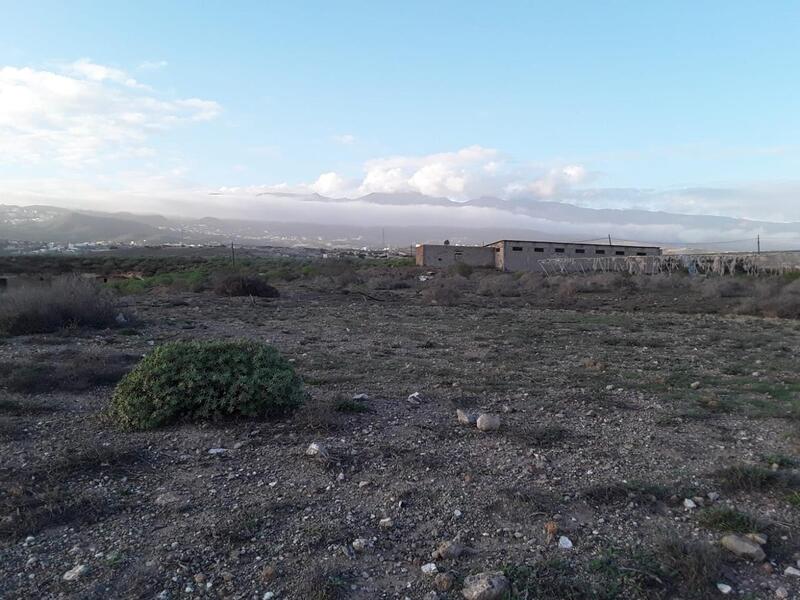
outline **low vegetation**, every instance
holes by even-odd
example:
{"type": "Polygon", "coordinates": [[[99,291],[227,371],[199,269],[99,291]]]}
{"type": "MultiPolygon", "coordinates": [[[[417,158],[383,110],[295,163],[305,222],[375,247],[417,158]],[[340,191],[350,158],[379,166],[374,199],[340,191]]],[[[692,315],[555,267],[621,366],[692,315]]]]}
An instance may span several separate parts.
{"type": "Polygon", "coordinates": [[[54,332],[66,328],[104,328],[116,326],[127,321],[128,317],[119,318],[120,310],[111,294],[101,288],[92,281],[78,277],[68,276],[54,279],[49,285],[34,285],[20,288],[4,293],[0,305],[0,331],[10,335],[22,335],[54,332]]]}
{"type": "Polygon", "coordinates": [[[237,274],[232,275],[225,275],[218,277],[213,289],[218,295],[229,296],[248,296],[268,298],[277,298],[280,294],[276,288],[268,284],[264,278],[255,275],[237,274]]]}
{"type": "Polygon", "coordinates": [[[194,421],[218,419],[233,416],[241,416],[265,418],[283,415],[292,411],[302,403],[304,396],[300,379],[288,361],[269,345],[250,341],[232,342],[175,342],[160,346],[143,359],[117,386],[112,397],[109,415],[118,426],[127,429],[149,429],[182,420],[194,421]]]}

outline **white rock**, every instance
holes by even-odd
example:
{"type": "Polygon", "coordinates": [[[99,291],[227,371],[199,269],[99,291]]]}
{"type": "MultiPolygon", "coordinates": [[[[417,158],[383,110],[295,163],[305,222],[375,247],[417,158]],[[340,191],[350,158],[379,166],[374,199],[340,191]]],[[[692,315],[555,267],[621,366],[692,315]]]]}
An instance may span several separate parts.
{"type": "Polygon", "coordinates": [[[276,596],[274,592],[267,592],[262,596],[262,600],[271,600],[275,598],[276,596]]]}
{"type": "Polygon", "coordinates": [[[154,501],[156,505],[161,506],[165,506],[179,502],[181,500],[179,496],[173,492],[166,492],[156,497],[154,501]]]}
{"type": "Polygon", "coordinates": [[[386,517],[379,520],[379,526],[383,528],[391,528],[393,525],[393,521],[390,517],[386,517]]]}
{"type": "Polygon", "coordinates": [[[690,384],[690,388],[694,390],[696,390],[700,388],[702,384],[701,383],[700,381],[695,381],[690,384]]]}
{"type": "Polygon", "coordinates": [[[715,502],[720,499],[720,494],[716,492],[709,492],[707,495],[710,501],[715,502]]]}
{"type": "Polygon", "coordinates": [[[783,574],[787,576],[800,577],[800,569],[790,566],[788,566],[785,570],[783,574]]]}
{"type": "Polygon", "coordinates": [[[88,573],[89,569],[88,565],[82,564],[76,566],[65,573],[64,572],[63,579],[65,581],[71,581],[75,580],[88,573]]]}
{"type": "Polygon", "coordinates": [[[775,595],[776,597],[781,599],[785,599],[789,598],[789,594],[788,590],[784,587],[780,587],[775,590],[775,595]]]}
{"type": "Polygon", "coordinates": [[[421,393],[417,391],[411,394],[407,397],[407,402],[408,402],[414,405],[419,405],[423,399],[421,393]]]}
{"type": "Polygon", "coordinates": [[[438,573],[437,565],[434,563],[427,563],[422,565],[421,569],[423,574],[431,576],[438,573]]]}
{"type": "Polygon", "coordinates": [[[690,510],[695,508],[697,507],[696,502],[691,499],[688,498],[684,499],[683,504],[685,508],[690,510]]]}
{"type": "Polygon", "coordinates": [[[716,585],[718,589],[722,594],[726,594],[726,595],[732,592],[732,588],[730,585],[723,583],[717,583],[716,585]]]}
{"type": "Polygon", "coordinates": [[[312,442],[306,450],[305,455],[320,459],[326,459],[329,457],[329,453],[327,449],[323,444],[316,442],[312,442]]]}
{"type": "Polygon", "coordinates": [[[357,538],[352,542],[352,546],[355,551],[360,552],[365,551],[368,546],[368,541],[363,538],[357,538]]]}
{"type": "Polygon", "coordinates": [[[371,398],[365,393],[358,393],[360,394],[355,394],[352,398],[353,401],[367,401],[371,398]]]}
{"type": "Polygon", "coordinates": [[[501,423],[499,415],[484,413],[479,416],[476,423],[479,430],[484,432],[495,431],[499,429],[501,423]]]}
{"type": "Polygon", "coordinates": [[[227,450],[224,448],[212,448],[208,450],[208,454],[215,455],[224,453],[227,450]]]}
{"type": "Polygon", "coordinates": [[[566,549],[571,549],[573,548],[573,544],[571,540],[567,537],[565,536],[560,536],[559,539],[558,544],[559,548],[566,549]]]}

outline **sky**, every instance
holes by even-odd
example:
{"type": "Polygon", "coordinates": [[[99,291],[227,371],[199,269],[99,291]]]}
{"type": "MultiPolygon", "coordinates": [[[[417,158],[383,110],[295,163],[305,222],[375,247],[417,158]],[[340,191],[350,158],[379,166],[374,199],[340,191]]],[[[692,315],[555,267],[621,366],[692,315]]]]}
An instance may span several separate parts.
{"type": "Polygon", "coordinates": [[[210,193],[217,196],[214,206],[198,203],[196,211],[212,210],[220,217],[240,202],[257,203],[265,191],[355,198],[373,192],[416,192],[460,201],[483,196],[514,200],[550,200],[600,208],[636,208],[781,221],[800,221],[800,2],[416,2],[220,2],[0,1],[0,203],[43,203],[121,210],[174,210],[210,193]]]}

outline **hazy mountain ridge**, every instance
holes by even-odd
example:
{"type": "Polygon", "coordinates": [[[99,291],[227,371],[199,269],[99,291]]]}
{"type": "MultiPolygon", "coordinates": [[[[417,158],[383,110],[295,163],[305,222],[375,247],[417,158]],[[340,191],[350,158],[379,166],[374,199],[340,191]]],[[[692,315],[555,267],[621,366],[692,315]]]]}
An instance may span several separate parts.
{"type": "MultiPolygon", "coordinates": [[[[632,209],[589,208],[560,202],[505,200],[489,196],[462,202],[414,193],[390,194],[374,193],[356,199],[328,198],[318,195],[290,196],[290,202],[298,202],[297,220],[278,217],[270,221],[269,193],[252,196],[245,207],[224,208],[227,214],[264,215],[253,218],[220,218],[216,216],[197,218],[170,217],[159,214],[74,210],[44,205],[17,206],[0,204],[0,239],[49,242],[97,242],[154,244],[171,242],[200,243],[243,243],[273,245],[403,247],[425,242],[486,243],[499,239],[577,240],[602,238],[609,234],[617,238],[667,246],[702,245],[702,241],[741,240],[719,249],[753,249],[756,236],[762,235],[766,247],[777,249],[800,248],[800,223],[777,223],[720,216],[683,214],[632,209]],[[324,222],[327,215],[309,209],[309,205],[329,207],[340,222],[324,222]],[[677,234],[689,231],[707,236],[689,243],[677,234]],[[370,213],[372,223],[359,223],[360,215],[370,213]],[[390,225],[375,225],[376,220],[390,225]],[[394,218],[402,213],[402,222],[394,218]]],[[[277,194],[285,203],[287,194],[277,194]]]]}

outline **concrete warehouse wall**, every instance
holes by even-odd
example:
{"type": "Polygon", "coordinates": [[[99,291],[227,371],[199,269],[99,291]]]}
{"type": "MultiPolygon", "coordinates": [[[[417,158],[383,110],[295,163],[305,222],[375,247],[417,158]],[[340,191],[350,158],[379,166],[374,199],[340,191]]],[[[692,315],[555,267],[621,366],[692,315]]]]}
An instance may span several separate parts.
{"type": "Polygon", "coordinates": [[[473,267],[495,267],[494,253],[494,248],[481,246],[429,245],[425,244],[416,247],[416,264],[420,266],[441,267],[447,267],[459,263],[463,263],[473,267]]]}
{"type": "Polygon", "coordinates": [[[661,249],[654,247],[642,247],[610,245],[505,240],[491,244],[496,250],[496,268],[505,271],[520,271],[535,272],[543,270],[539,261],[543,259],[562,258],[609,258],[639,256],[657,256],[661,254],[661,249]]]}

